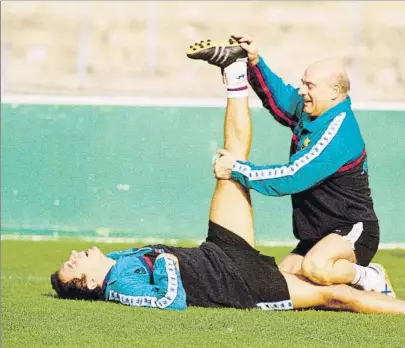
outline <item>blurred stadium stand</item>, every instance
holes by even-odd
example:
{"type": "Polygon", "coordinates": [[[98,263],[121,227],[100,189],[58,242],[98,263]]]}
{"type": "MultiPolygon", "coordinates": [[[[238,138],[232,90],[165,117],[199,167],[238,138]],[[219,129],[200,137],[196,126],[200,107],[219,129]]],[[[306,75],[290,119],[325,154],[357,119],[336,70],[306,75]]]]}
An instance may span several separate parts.
{"type": "Polygon", "coordinates": [[[214,73],[212,67],[200,62],[190,62],[184,54],[190,44],[203,39],[227,39],[229,32],[246,33],[257,39],[262,54],[272,68],[289,82],[297,85],[305,67],[315,60],[335,56],[342,57],[348,65],[353,80],[352,96],[363,101],[405,101],[405,2],[377,1],[328,2],[308,1],[229,2],[109,1],[2,1],[2,90],[3,94],[104,95],[174,97],[219,97],[224,95],[218,72],[214,73]]]}

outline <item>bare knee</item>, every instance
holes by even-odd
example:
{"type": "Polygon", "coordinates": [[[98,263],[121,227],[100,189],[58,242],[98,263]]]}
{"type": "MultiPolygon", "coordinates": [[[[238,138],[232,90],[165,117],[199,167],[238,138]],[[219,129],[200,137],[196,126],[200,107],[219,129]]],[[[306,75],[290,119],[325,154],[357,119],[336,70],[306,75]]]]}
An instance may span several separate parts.
{"type": "Polygon", "coordinates": [[[305,257],[302,263],[302,274],[307,278],[313,282],[320,285],[328,285],[332,284],[331,279],[331,274],[332,268],[331,261],[318,257],[305,257]]]}

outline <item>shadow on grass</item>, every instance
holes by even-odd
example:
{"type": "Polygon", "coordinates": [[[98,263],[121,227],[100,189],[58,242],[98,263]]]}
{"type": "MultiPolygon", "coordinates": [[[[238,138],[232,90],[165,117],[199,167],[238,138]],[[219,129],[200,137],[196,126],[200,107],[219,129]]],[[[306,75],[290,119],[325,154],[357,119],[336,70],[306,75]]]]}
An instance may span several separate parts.
{"type": "Polygon", "coordinates": [[[53,293],[45,293],[41,295],[44,297],[55,299],[63,299],[59,297],[57,297],[59,296],[53,293]]]}
{"type": "MultiPolygon", "coordinates": [[[[312,307],[310,308],[294,309],[290,311],[293,312],[304,312],[311,311],[330,312],[352,312],[352,311],[341,309],[334,309],[323,307],[312,307]]],[[[62,298],[57,295],[58,294],[50,293],[45,293],[41,296],[48,298],[57,300],[76,301],[78,300],[72,299],[62,298]]],[[[109,302],[107,301],[103,301],[97,300],[99,301],[92,300],[94,301],[88,300],[80,300],[78,301],[95,302],[109,302]]],[[[206,310],[210,310],[210,308],[198,307],[194,307],[189,306],[188,308],[203,308],[206,310]]],[[[233,310],[235,308],[222,308],[220,309],[227,311],[225,310],[229,309],[233,310]]],[[[255,310],[259,311],[261,310],[257,308],[251,310],[255,310]]],[[[219,308],[215,308],[216,311],[219,308]]]]}

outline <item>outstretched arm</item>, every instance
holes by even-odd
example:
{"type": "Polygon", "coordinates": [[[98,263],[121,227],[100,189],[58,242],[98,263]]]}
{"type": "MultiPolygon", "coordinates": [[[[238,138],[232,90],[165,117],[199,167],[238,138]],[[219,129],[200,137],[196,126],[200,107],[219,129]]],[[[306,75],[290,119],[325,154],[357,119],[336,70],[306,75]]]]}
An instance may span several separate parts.
{"type": "Polygon", "coordinates": [[[235,158],[228,152],[223,150],[219,153],[223,156],[217,160],[215,166],[215,174],[218,179],[232,179],[239,182],[245,187],[249,189],[253,189],[265,195],[272,196],[280,196],[292,194],[307,190],[337,172],[339,168],[353,159],[361,155],[364,149],[364,142],[359,142],[354,146],[348,148],[346,140],[344,136],[339,130],[343,125],[345,114],[343,113],[335,118],[326,131],[311,139],[311,143],[305,148],[295,153],[287,164],[266,165],[260,166],[244,161],[235,161],[235,158]]]}
{"type": "Polygon", "coordinates": [[[303,106],[303,99],[298,93],[298,89],[286,83],[267,66],[263,59],[259,56],[257,44],[250,38],[246,36],[240,36],[234,35],[232,37],[240,42],[242,47],[248,52],[249,61],[248,72],[249,83],[262,102],[264,107],[269,111],[276,121],[283,125],[293,129],[301,117],[303,106]]]}
{"type": "Polygon", "coordinates": [[[248,70],[249,83],[262,102],[264,107],[269,111],[276,121],[285,126],[287,126],[293,129],[300,119],[303,107],[303,100],[298,93],[298,89],[288,84],[285,84],[284,81],[269,68],[260,56],[259,61],[256,65],[250,64],[248,70]]]}

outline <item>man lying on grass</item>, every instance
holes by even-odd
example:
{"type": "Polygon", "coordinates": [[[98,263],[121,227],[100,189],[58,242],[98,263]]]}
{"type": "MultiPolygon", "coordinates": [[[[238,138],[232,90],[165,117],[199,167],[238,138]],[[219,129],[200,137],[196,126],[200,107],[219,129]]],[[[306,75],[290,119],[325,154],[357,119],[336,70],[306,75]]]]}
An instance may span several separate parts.
{"type": "MultiPolygon", "coordinates": [[[[105,255],[96,247],[80,252],[73,251],[68,259],[57,272],[51,275],[51,282],[54,289],[61,298],[114,301],[127,305],[168,309],[184,309],[188,306],[215,307],[229,307],[245,309],[258,308],[269,310],[286,310],[315,307],[338,309],[369,313],[405,314],[405,302],[377,292],[369,292],[355,289],[347,285],[337,285],[323,286],[313,284],[302,276],[280,271],[272,257],[260,254],[254,247],[254,236],[252,207],[249,192],[236,182],[228,180],[218,180],[212,199],[210,210],[208,236],[205,242],[194,248],[187,248],[157,245],[119,252],[115,252],[105,255]]],[[[236,93],[228,97],[225,118],[225,149],[242,159],[247,160],[251,143],[251,122],[247,96],[236,93]]],[[[381,268],[375,268],[374,281],[382,283],[378,288],[391,288],[381,268]]],[[[224,73],[227,81],[236,81],[236,77],[226,68],[224,73]]]]}

